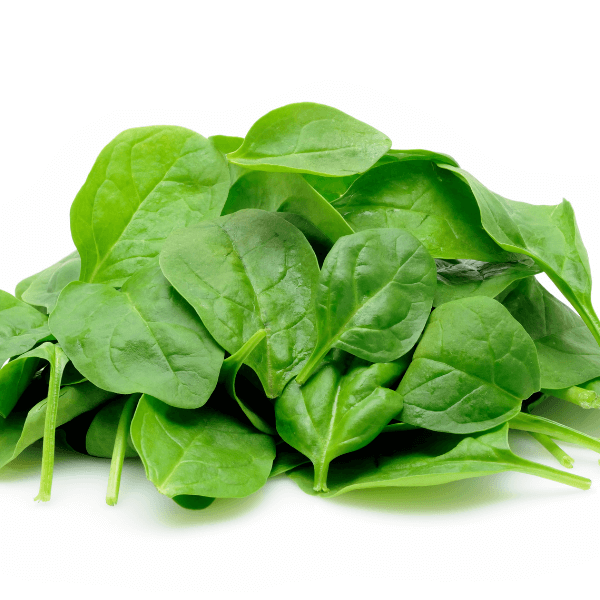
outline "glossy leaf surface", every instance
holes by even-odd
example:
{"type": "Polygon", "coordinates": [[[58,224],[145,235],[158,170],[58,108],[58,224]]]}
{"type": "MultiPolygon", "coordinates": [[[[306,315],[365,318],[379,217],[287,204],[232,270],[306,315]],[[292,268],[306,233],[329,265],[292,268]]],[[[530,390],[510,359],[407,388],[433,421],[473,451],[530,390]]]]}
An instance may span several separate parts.
{"type": "Polygon", "coordinates": [[[277,399],[275,407],[277,430],[283,440],[311,459],[315,470],[315,490],[327,491],[327,474],[330,462],[340,455],[355,451],[370,443],[402,408],[402,396],[396,392],[386,388],[396,383],[408,365],[401,362],[370,364],[335,350],[333,359],[325,362],[303,387],[293,380],[287,385],[281,397],[277,399]]]}
{"type": "Polygon", "coordinates": [[[560,389],[578,385],[600,376],[600,348],[582,319],[573,311],[556,298],[534,279],[526,279],[519,283],[503,300],[503,304],[517,321],[524,327],[535,343],[538,354],[541,373],[541,388],[560,389]]]}
{"type": "Polygon", "coordinates": [[[410,232],[421,241],[434,258],[463,259],[473,259],[482,261],[501,262],[508,260],[509,255],[499,247],[483,229],[477,203],[474,199],[468,186],[431,162],[420,160],[388,163],[372,169],[357,179],[344,195],[331,203],[355,231],[384,227],[401,228],[410,232]]]}
{"type": "Polygon", "coordinates": [[[431,310],[436,282],[435,263],[421,243],[408,232],[398,229],[376,229],[345,236],[336,243],[323,264],[317,296],[317,320],[318,340],[314,352],[298,378],[298,383],[303,384],[331,348],[339,348],[371,362],[390,362],[397,359],[411,349],[419,337],[431,310]]]}
{"type": "Polygon", "coordinates": [[[285,171],[334,176],[343,176],[366,171],[391,147],[391,141],[385,135],[368,125],[336,109],[320,104],[305,102],[285,106],[271,111],[256,122],[248,132],[241,147],[227,157],[230,161],[245,168],[267,171],[285,171]]]}
{"type": "Polygon", "coordinates": [[[158,254],[165,239],[174,229],[187,226],[219,215],[226,199],[230,180],[226,160],[210,141],[198,134],[185,128],[168,126],[157,126],[125,130],[103,149],[71,207],[71,229],[74,241],[82,260],[81,281],[121,286],[127,278],[158,254]]]}
{"type": "Polygon", "coordinates": [[[204,404],[215,388],[223,359],[223,352],[213,340],[194,311],[169,283],[155,261],[139,271],[126,282],[120,292],[105,284],[72,283],[64,290],[50,319],[51,329],[79,372],[97,386],[121,394],[152,391],[155,396],[172,405],[192,409],[204,404]]]}
{"type": "Polygon", "coordinates": [[[188,410],[171,407],[145,394],[140,400],[131,427],[132,439],[145,467],[147,476],[160,492],[170,497],[189,495],[213,497],[244,497],[260,489],[268,478],[275,455],[275,444],[270,436],[257,432],[254,428],[210,407],[188,410]]]}
{"type": "Polygon", "coordinates": [[[521,402],[540,389],[540,374],[536,348],[532,340],[523,328],[500,303],[488,297],[474,297],[449,302],[434,310],[414,354],[413,359],[397,391],[404,396],[404,407],[399,419],[407,423],[436,431],[455,433],[468,433],[488,429],[511,418],[520,410],[521,402]]]}
{"type": "Polygon", "coordinates": [[[261,210],[245,210],[174,233],[167,242],[160,258],[162,270],[171,283],[194,308],[215,340],[231,354],[235,354],[258,330],[265,329],[266,337],[248,358],[247,363],[258,375],[268,397],[277,397],[285,385],[300,369],[312,350],[316,339],[314,307],[314,296],[319,274],[316,258],[307,240],[297,228],[278,216],[261,210]]]}

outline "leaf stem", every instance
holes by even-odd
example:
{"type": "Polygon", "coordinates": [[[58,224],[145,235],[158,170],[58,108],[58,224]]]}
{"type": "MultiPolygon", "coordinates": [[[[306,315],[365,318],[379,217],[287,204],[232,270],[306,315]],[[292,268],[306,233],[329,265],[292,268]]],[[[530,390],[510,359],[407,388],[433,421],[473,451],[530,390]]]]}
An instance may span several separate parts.
{"type": "Polygon", "coordinates": [[[314,488],[313,486],[314,491],[319,492],[327,492],[330,490],[327,486],[327,479],[329,466],[329,462],[322,461],[317,465],[315,465],[314,488]]]}
{"type": "Polygon", "coordinates": [[[551,390],[547,389],[541,390],[546,394],[550,395],[574,404],[585,409],[600,408],[600,398],[595,391],[576,386],[573,386],[568,388],[556,390],[551,390]]]}
{"type": "Polygon", "coordinates": [[[54,353],[50,365],[50,373],[44,430],[42,464],[39,493],[34,500],[46,502],[51,499],[51,491],[52,485],[55,454],[55,433],[62,375],[63,372],[69,360],[59,345],[54,345],[54,353]]]}
{"type": "Polygon", "coordinates": [[[570,456],[547,435],[533,432],[527,432],[537,441],[565,468],[573,468],[574,459],[570,456]]]}
{"type": "Polygon", "coordinates": [[[513,467],[515,471],[537,476],[571,486],[579,489],[586,490],[590,488],[591,484],[591,480],[571,473],[565,472],[530,461],[519,458],[518,463],[513,467]]]}
{"type": "Polygon", "coordinates": [[[106,499],[106,503],[111,506],[116,505],[118,500],[122,470],[126,452],[131,423],[140,394],[132,394],[126,401],[123,407],[118,424],[111,462],[106,499]]]}

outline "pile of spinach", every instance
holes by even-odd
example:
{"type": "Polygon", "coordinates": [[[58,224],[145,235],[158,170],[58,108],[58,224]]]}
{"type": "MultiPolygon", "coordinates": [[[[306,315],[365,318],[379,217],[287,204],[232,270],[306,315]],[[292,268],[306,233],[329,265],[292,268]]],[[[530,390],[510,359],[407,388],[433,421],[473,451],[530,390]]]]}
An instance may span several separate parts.
{"type": "Polygon", "coordinates": [[[307,492],[329,496],[364,487],[431,485],[511,470],[587,489],[590,480],[519,457],[509,449],[509,429],[527,431],[566,468],[574,464],[556,440],[600,451],[600,440],[534,414],[531,410],[550,395],[589,409],[600,407],[600,323],[591,304],[591,272],[571,205],[535,206],[506,199],[488,189],[447,155],[423,150],[393,150],[386,135],[332,107],[301,102],[276,109],[257,121],[245,137],[205,136],[174,126],[135,128],[122,133],[103,149],[70,209],[74,253],[18,284],[15,295],[0,291],[0,468],[43,439],[39,500],[50,500],[55,445],[111,460],[106,502],[117,503],[124,458],[140,459],[157,490],[187,509],[204,509],[216,498],[244,497],[255,492],[271,477],[285,472],[307,492]],[[574,307],[576,313],[550,294],[534,277],[544,271],[574,307]]]}

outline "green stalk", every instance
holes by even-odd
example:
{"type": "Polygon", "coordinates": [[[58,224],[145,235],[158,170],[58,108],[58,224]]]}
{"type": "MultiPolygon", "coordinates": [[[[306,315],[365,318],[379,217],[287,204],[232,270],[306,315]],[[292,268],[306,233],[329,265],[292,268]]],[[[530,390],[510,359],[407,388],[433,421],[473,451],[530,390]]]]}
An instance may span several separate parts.
{"type": "Polygon", "coordinates": [[[111,506],[116,505],[118,500],[122,470],[127,447],[127,443],[130,431],[131,424],[140,394],[133,394],[128,398],[123,407],[118,424],[111,462],[107,492],[106,499],[106,503],[111,506]]]}
{"type": "Polygon", "coordinates": [[[543,465],[534,462],[519,458],[518,462],[513,461],[513,470],[527,474],[533,475],[568,485],[579,489],[586,490],[590,488],[592,482],[589,479],[543,465]]]}
{"type": "Polygon", "coordinates": [[[544,389],[543,392],[581,407],[585,409],[600,408],[600,398],[595,391],[576,386],[573,386],[568,388],[555,390],[544,389]]]}
{"type": "Polygon", "coordinates": [[[51,499],[51,493],[55,452],[55,433],[62,375],[65,368],[69,360],[62,350],[58,345],[54,345],[54,354],[50,362],[50,373],[43,442],[42,466],[39,493],[34,500],[46,502],[51,499]]]}
{"type": "Polygon", "coordinates": [[[320,492],[328,492],[329,490],[327,486],[327,479],[329,466],[329,462],[322,461],[319,465],[315,465],[314,484],[313,491],[320,492]]]}
{"type": "Polygon", "coordinates": [[[575,444],[594,451],[600,453],[600,439],[590,436],[540,416],[520,412],[508,422],[510,428],[520,430],[547,435],[552,438],[575,444]]]}
{"type": "Polygon", "coordinates": [[[571,457],[547,435],[533,432],[527,432],[537,441],[565,468],[573,468],[574,459],[571,457]]]}

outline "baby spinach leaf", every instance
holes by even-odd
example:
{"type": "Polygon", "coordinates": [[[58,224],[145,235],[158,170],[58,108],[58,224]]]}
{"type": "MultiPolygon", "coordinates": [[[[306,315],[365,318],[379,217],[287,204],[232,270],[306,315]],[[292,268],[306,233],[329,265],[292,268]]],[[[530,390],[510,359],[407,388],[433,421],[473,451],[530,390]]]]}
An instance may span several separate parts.
{"type": "Polygon", "coordinates": [[[469,185],[479,205],[483,227],[498,244],[507,251],[524,253],[534,259],[578,312],[596,339],[600,344],[600,322],[592,306],[591,297],[591,275],[587,252],[581,239],[571,204],[565,200],[560,204],[551,206],[533,205],[522,202],[512,201],[490,191],[468,172],[448,165],[439,166],[454,173],[469,185]]]}
{"type": "Polygon", "coordinates": [[[333,243],[329,238],[312,223],[304,217],[297,214],[286,212],[277,212],[276,215],[286,220],[300,230],[311,246],[316,256],[320,267],[323,263],[325,258],[332,247],[333,243]]]}
{"type": "Polygon", "coordinates": [[[33,306],[42,307],[49,313],[53,310],[60,293],[68,283],[78,280],[80,276],[81,260],[77,251],[75,251],[60,261],[34,276],[27,288],[22,293],[21,299],[25,302],[33,306]]]}
{"type": "Polygon", "coordinates": [[[421,160],[395,162],[376,167],[358,178],[343,196],[331,203],[355,231],[384,227],[402,228],[410,232],[421,241],[434,258],[461,259],[471,259],[493,262],[506,262],[511,256],[501,249],[483,229],[477,203],[474,199],[468,186],[431,162],[421,160]]]}
{"type": "Polygon", "coordinates": [[[285,106],[271,111],[261,118],[251,127],[240,148],[227,156],[230,161],[245,168],[254,170],[299,172],[330,176],[344,176],[365,171],[390,149],[391,141],[385,135],[368,125],[334,108],[320,104],[305,102],[285,106]]]}
{"type": "Polygon", "coordinates": [[[449,302],[434,310],[413,356],[413,360],[399,386],[398,392],[404,396],[404,407],[399,419],[407,423],[432,430],[453,433],[468,433],[488,429],[508,420],[520,411],[521,402],[540,389],[540,375],[536,347],[525,330],[500,303],[488,297],[472,297],[449,302]]]}
{"type": "Polygon", "coordinates": [[[39,358],[35,357],[20,357],[8,363],[0,369],[0,417],[6,418],[10,413],[27,387],[30,383],[36,373],[39,362],[39,358]]]}
{"type": "MultiPolygon", "coordinates": [[[[101,407],[94,417],[87,431],[85,442],[86,450],[90,455],[103,458],[111,458],[115,443],[118,425],[123,409],[128,398],[127,396],[120,396],[101,407]]],[[[126,458],[137,457],[138,455],[129,437],[127,441],[125,456],[126,458]]]]}
{"type": "Polygon", "coordinates": [[[230,180],[227,164],[222,154],[206,138],[185,128],[168,126],[133,128],[121,133],[101,152],[85,183],[75,199],[71,211],[71,228],[73,239],[81,257],[81,282],[104,283],[119,287],[135,272],[157,256],[164,241],[171,231],[219,215],[226,199],[230,180]]]}
{"type": "Polygon", "coordinates": [[[504,299],[503,303],[515,319],[524,327],[535,343],[538,354],[541,373],[541,388],[558,389],[579,385],[600,375],[600,349],[594,338],[580,317],[546,290],[542,285],[532,278],[522,280],[504,299]]]}
{"type": "Polygon", "coordinates": [[[171,407],[148,395],[144,395],[140,400],[131,427],[132,439],[146,470],[147,477],[161,493],[172,498],[182,495],[189,495],[213,497],[244,497],[260,489],[265,483],[269,475],[275,455],[275,446],[271,437],[263,434],[227,415],[207,406],[192,411],[171,407]]]}
{"type": "Polygon", "coordinates": [[[334,359],[325,363],[302,387],[295,381],[290,382],[276,402],[275,409],[277,430],[283,440],[309,458],[314,466],[314,490],[327,492],[327,475],[330,462],[340,455],[357,450],[370,443],[402,408],[403,400],[401,394],[385,388],[395,383],[408,366],[400,362],[371,364],[337,351],[334,359]]]}
{"type": "Polygon", "coordinates": [[[6,418],[0,417],[0,469],[13,460],[16,447],[22,432],[26,417],[26,412],[13,412],[6,418]]]}
{"type": "MultiPolygon", "coordinates": [[[[504,424],[490,430],[468,437],[430,432],[423,430],[393,434],[386,434],[360,452],[339,458],[332,464],[329,477],[330,491],[325,496],[333,497],[357,489],[385,487],[411,487],[437,485],[464,479],[511,471],[534,475],[583,489],[589,489],[591,483],[589,479],[581,477],[521,458],[512,452],[508,444],[508,425],[504,424]]],[[[289,476],[298,483],[303,491],[313,495],[310,468],[303,467],[290,472],[289,476]]]]}
{"type": "Polygon", "coordinates": [[[495,298],[514,282],[539,274],[540,270],[530,258],[524,256],[514,261],[503,263],[489,263],[472,260],[450,260],[436,259],[437,273],[437,285],[434,306],[439,306],[449,301],[472,296],[485,296],[495,298]]]}
{"type": "Polygon", "coordinates": [[[338,240],[323,263],[317,296],[317,344],[311,357],[297,377],[298,384],[302,385],[331,348],[339,348],[371,362],[390,362],[407,353],[414,345],[422,331],[431,309],[436,283],[435,263],[420,242],[409,233],[399,229],[374,229],[343,237],[338,240]]]}
{"type": "Polygon", "coordinates": [[[32,307],[8,293],[0,290],[0,367],[10,358],[18,356],[26,352],[42,341],[52,339],[48,326],[48,318],[32,307]]]}
{"type": "Polygon", "coordinates": [[[133,275],[119,291],[105,284],[71,283],[63,291],[50,319],[51,329],[76,367],[86,378],[99,387],[121,394],[152,391],[156,397],[174,406],[193,408],[203,405],[208,399],[216,386],[223,358],[223,352],[213,340],[194,311],[174,289],[163,275],[158,264],[155,260],[133,275]]]}
{"type": "Polygon", "coordinates": [[[400,162],[424,160],[440,164],[448,164],[457,167],[460,165],[450,156],[446,154],[421,149],[401,150],[391,149],[384,155],[400,162]]]}
{"type": "Polygon", "coordinates": [[[234,136],[215,135],[208,138],[216,149],[223,154],[227,154],[233,152],[239,148],[242,144],[244,140],[243,138],[234,136]]]}
{"type": "Polygon", "coordinates": [[[299,175],[287,173],[272,173],[255,171],[247,173],[240,177],[231,188],[227,201],[223,210],[224,215],[233,213],[243,209],[255,208],[273,212],[278,211],[297,214],[304,217],[316,227],[329,239],[332,244],[341,237],[353,233],[352,229],[338,212],[299,175]]]}
{"type": "MultiPolygon", "coordinates": [[[[56,427],[65,424],[81,414],[88,412],[101,405],[116,395],[96,387],[88,381],[74,386],[67,386],[61,389],[58,400],[58,408],[56,420],[56,427]]],[[[19,439],[14,451],[12,458],[16,458],[24,449],[43,437],[47,410],[48,399],[44,399],[34,406],[28,413],[19,439]]]]}
{"type": "Polygon", "coordinates": [[[162,270],[171,283],[194,308],[213,337],[228,353],[235,354],[258,330],[265,329],[266,337],[245,361],[258,375],[269,398],[278,397],[284,386],[302,367],[315,344],[314,295],[319,273],[315,255],[306,239],[298,229],[283,219],[265,211],[252,209],[238,212],[176,232],[168,239],[160,258],[162,270]]]}

